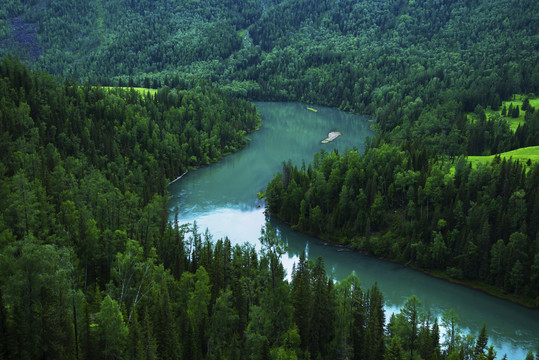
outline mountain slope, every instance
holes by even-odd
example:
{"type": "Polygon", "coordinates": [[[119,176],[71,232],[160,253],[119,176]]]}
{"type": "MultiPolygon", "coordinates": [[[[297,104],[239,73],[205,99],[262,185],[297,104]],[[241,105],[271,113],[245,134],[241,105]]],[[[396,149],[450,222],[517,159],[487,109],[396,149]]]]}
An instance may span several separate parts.
{"type": "Polygon", "coordinates": [[[304,101],[334,106],[353,111],[376,115],[383,129],[389,129],[408,120],[416,120],[418,114],[414,104],[433,105],[453,99],[470,112],[478,102],[484,105],[499,105],[501,100],[516,92],[538,92],[539,4],[533,1],[469,0],[447,1],[306,1],[181,1],[174,3],[163,1],[107,1],[93,0],[79,4],[62,0],[54,2],[31,2],[25,6],[5,5],[1,32],[11,45],[5,51],[19,48],[20,54],[36,66],[58,74],[107,83],[114,79],[142,85],[147,77],[157,86],[179,74],[183,77],[208,78],[230,91],[250,98],[304,101]],[[17,37],[12,21],[21,18],[29,29],[34,28],[40,51],[31,51],[17,37]]]}

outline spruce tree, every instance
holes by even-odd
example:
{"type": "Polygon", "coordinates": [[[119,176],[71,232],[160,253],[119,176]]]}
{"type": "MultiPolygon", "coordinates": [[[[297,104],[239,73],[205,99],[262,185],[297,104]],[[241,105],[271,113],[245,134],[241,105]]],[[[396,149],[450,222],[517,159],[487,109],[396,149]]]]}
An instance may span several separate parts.
{"type": "Polygon", "coordinates": [[[353,349],[354,351],[354,359],[360,359],[364,358],[365,354],[365,350],[363,346],[365,339],[366,313],[365,302],[365,298],[359,286],[356,288],[354,288],[352,296],[352,307],[353,325],[351,333],[353,349]]]}
{"type": "Polygon", "coordinates": [[[521,107],[521,110],[525,111],[527,110],[529,105],[530,105],[529,102],[529,98],[525,98],[521,107]]]}
{"type": "Polygon", "coordinates": [[[384,358],[384,360],[403,360],[406,358],[402,346],[397,338],[393,337],[391,340],[391,342],[387,348],[384,358]]]}
{"type": "Polygon", "coordinates": [[[144,360],[153,360],[157,359],[157,346],[156,341],[153,335],[153,331],[152,326],[149,309],[147,303],[144,307],[144,316],[141,323],[141,337],[142,347],[144,351],[144,360]]]}
{"type": "Polygon", "coordinates": [[[301,339],[301,345],[302,349],[306,349],[310,347],[309,340],[310,331],[311,305],[312,295],[309,269],[307,263],[305,251],[303,251],[300,257],[297,267],[293,273],[291,295],[291,299],[294,310],[293,313],[294,321],[298,327],[301,339]]]}
{"type": "Polygon", "coordinates": [[[408,335],[409,337],[408,342],[410,353],[410,358],[414,359],[413,358],[414,351],[417,346],[416,342],[418,336],[419,318],[421,303],[416,295],[412,295],[407,301],[401,311],[408,323],[409,327],[409,331],[408,335]]]}
{"type": "Polygon", "coordinates": [[[138,317],[138,311],[134,310],[128,327],[129,329],[128,342],[127,351],[129,360],[136,360],[143,359],[144,352],[142,347],[141,336],[141,326],[138,317]]]}
{"type": "Polygon", "coordinates": [[[484,324],[477,339],[475,348],[474,353],[475,358],[479,358],[480,356],[484,355],[484,351],[486,348],[488,342],[488,338],[486,330],[486,325],[484,324]]]}
{"type": "Polygon", "coordinates": [[[517,104],[513,109],[511,115],[512,118],[518,118],[520,115],[519,107],[517,104]]]}
{"type": "Polygon", "coordinates": [[[368,294],[368,316],[365,341],[365,345],[367,349],[368,359],[371,360],[380,359],[383,357],[385,350],[384,342],[385,312],[383,306],[383,297],[376,282],[371,288],[368,294]]]}

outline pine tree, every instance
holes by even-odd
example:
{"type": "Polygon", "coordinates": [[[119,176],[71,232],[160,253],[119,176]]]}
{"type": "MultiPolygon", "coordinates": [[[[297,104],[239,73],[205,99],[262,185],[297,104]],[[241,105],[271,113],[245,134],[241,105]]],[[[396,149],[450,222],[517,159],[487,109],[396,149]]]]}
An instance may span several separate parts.
{"type": "Polygon", "coordinates": [[[443,325],[446,330],[447,334],[447,341],[446,341],[448,348],[448,352],[451,353],[455,350],[458,340],[460,337],[460,332],[458,328],[458,324],[460,320],[459,316],[455,313],[453,309],[451,309],[442,315],[442,321],[443,325]]]}
{"type": "Polygon", "coordinates": [[[440,344],[440,335],[438,323],[438,319],[436,318],[431,330],[432,342],[433,348],[431,352],[431,359],[440,359],[441,357],[440,344]]]}
{"type": "Polygon", "coordinates": [[[417,345],[416,342],[418,334],[419,320],[419,312],[421,305],[420,300],[413,294],[407,301],[401,311],[408,323],[409,327],[409,332],[408,337],[410,353],[410,358],[414,359],[413,358],[414,351],[417,345]]]}
{"type": "Polygon", "coordinates": [[[365,340],[365,344],[369,360],[379,359],[383,357],[385,349],[384,340],[385,312],[383,306],[383,297],[376,282],[371,288],[367,295],[368,299],[367,312],[368,310],[368,316],[365,340]]]}
{"type": "Polygon", "coordinates": [[[397,338],[393,337],[390,344],[389,344],[384,356],[384,360],[403,360],[406,358],[402,346],[397,338]]]}
{"type": "Polygon", "coordinates": [[[129,324],[129,330],[127,352],[128,358],[131,360],[135,360],[144,359],[144,351],[143,347],[141,331],[141,327],[140,323],[138,319],[138,311],[134,310],[129,324]]]}
{"type": "Polygon", "coordinates": [[[352,295],[352,308],[353,326],[351,330],[352,343],[354,352],[354,359],[362,359],[365,355],[365,351],[364,347],[365,339],[366,315],[365,298],[359,286],[354,288],[352,295]]]}
{"type": "Polygon", "coordinates": [[[529,102],[529,98],[525,98],[523,101],[523,103],[521,107],[521,110],[526,111],[528,108],[530,104],[529,102]]]}
{"type": "Polygon", "coordinates": [[[496,351],[493,345],[491,345],[490,347],[489,345],[488,351],[486,355],[486,360],[495,360],[497,352],[496,351]]]}
{"type": "Polygon", "coordinates": [[[513,109],[511,115],[512,118],[518,118],[520,115],[519,107],[517,104],[513,109]]]}
{"type": "Polygon", "coordinates": [[[153,335],[152,325],[148,306],[146,305],[144,308],[144,316],[141,325],[141,337],[142,349],[144,350],[144,354],[143,359],[148,360],[157,360],[157,346],[156,341],[153,335]]]}
{"type": "MultiPolygon", "coordinates": [[[[157,307],[157,309],[154,309],[153,313],[155,317],[155,337],[157,345],[157,358],[166,360],[178,358],[180,353],[178,339],[172,309],[170,302],[167,282],[165,280],[161,283],[157,307]]],[[[194,338],[192,338],[190,343],[194,344],[194,338]]],[[[188,326],[191,331],[193,326],[188,326]]]]}
{"type": "Polygon", "coordinates": [[[322,257],[318,257],[312,272],[313,300],[312,313],[310,323],[310,338],[309,342],[310,346],[309,351],[312,357],[316,357],[321,353],[324,357],[327,353],[327,345],[332,340],[331,331],[332,327],[331,320],[335,317],[331,312],[332,310],[329,290],[327,285],[328,281],[322,257]]]}
{"type": "Polygon", "coordinates": [[[311,304],[312,298],[310,278],[309,268],[307,263],[305,251],[304,250],[300,256],[298,264],[293,273],[291,295],[291,300],[294,310],[293,314],[295,323],[298,327],[301,339],[301,345],[302,349],[306,349],[310,347],[309,341],[311,312],[312,312],[311,304]]]}
{"type": "Polygon", "coordinates": [[[521,289],[521,287],[524,283],[524,280],[523,267],[520,261],[521,260],[517,260],[512,268],[510,272],[510,282],[513,287],[514,291],[515,294],[519,294],[521,289]]]}
{"type": "Polygon", "coordinates": [[[430,317],[426,316],[424,322],[419,331],[417,343],[418,343],[417,350],[418,348],[418,354],[424,359],[428,359],[433,356],[433,350],[434,348],[433,343],[433,339],[429,322],[429,318],[430,317]]]}
{"type": "Polygon", "coordinates": [[[484,351],[486,348],[488,342],[488,338],[486,329],[486,325],[484,324],[477,339],[476,346],[474,352],[474,358],[478,358],[482,355],[484,355],[484,351]]]}

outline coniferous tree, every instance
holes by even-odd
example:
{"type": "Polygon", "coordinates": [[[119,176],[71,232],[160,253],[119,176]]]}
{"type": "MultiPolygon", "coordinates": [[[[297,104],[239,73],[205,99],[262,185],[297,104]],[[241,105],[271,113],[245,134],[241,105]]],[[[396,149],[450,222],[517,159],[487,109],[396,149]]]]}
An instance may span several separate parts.
{"type": "Polygon", "coordinates": [[[309,338],[310,332],[310,323],[312,311],[312,304],[311,277],[306,257],[305,251],[304,250],[300,256],[299,261],[292,274],[291,299],[294,310],[294,321],[298,328],[301,339],[301,346],[304,350],[310,348],[309,338]]]}
{"type": "Polygon", "coordinates": [[[401,311],[407,321],[409,327],[407,337],[408,337],[407,341],[410,354],[411,359],[417,346],[417,340],[419,328],[420,322],[419,324],[420,311],[421,303],[417,297],[418,296],[412,295],[407,301],[401,311]]]}
{"type": "Polygon", "coordinates": [[[476,358],[480,358],[480,356],[484,356],[485,354],[484,352],[487,347],[488,339],[486,328],[486,325],[484,324],[478,336],[474,352],[474,357],[476,358]]]}
{"type": "Polygon", "coordinates": [[[316,358],[321,354],[327,354],[329,342],[332,340],[332,320],[334,316],[333,312],[331,296],[328,286],[328,281],[322,257],[317,257],[312,273],[313,298],[312,299],[312,313],[310,323],[310,338],[309,342],[310,346],[309,351],[312,358],[316,358]]]}
{"type": "Polygon", "coordinates": [[[385,313],[383,306],[383,297],[375,282],[368,293],[368,303],[367,307],[368,315],[366,334],[365,338],[368,357],[366,359],[378,359],[383,357],[385,349],[384,342],[384,335],[385,313]]]}
{"type": "Polygon", "coordinates": [[[366,355],[366,350],[364,346],[365,342],[365,331],[367,315],[366,312],[365,296],[359,286],[358,287],[354,287],[352,295],[352,308],[353,326],[351,330],[351,335],[354,354],[353,359],[363,359],[366,355]]]}
{"type": "Polygon", "coordinates": [[[127,354],[129,359],[132,360],[144,359],[144,351],[141,330],[141,326],[138,317],[138,311],[134,311],[131,319],[128,326],[128,337],[127,354]]]}
{"type": "MultiPolygon", "coordinates": [[[[152,311],[155,317],[153,321],[157,348],[157,358],[162,359],[175,359],[180,357],[180,346],[172,309],[170,302],[169,292],[167,282],[163,281],[160,287],[160,291],[158,295],[157,303],[155,305],[156,309],[152,311]]],[[[189,340],[188,346],[194,346],[195,340],[192,331],[192,327],[189,322],[187,325],[188,333],[183,335],[185,340],[189,340]]],[[[186,351],[191,348],[184,345],[183,351],[185,356],[186,351]]]]}
{"type": "Polygon", "coordinates": [[[397,338],[392,338],[390,343],[385,353],[384,358],[386,360],[403,360],[406,358],[402,346],[397,338]]]}
{"type": "Polygon", "coordinates": [[[513,109],[511,115],[511,117],[516,118],[518,118],[520,115],[519,107],[517,104],[513,109]]]}
{"type": "Polygon", "coordinates": [[[153,330],[151,321],[150,312],[148,305],[146,304],[143,309],[144,309],[143,318],[141,324],[141,341],[143,352],[142,358],[146,360],[153,360],[157,359],[157,346],[156,341],[153,335],[153,330]]]}

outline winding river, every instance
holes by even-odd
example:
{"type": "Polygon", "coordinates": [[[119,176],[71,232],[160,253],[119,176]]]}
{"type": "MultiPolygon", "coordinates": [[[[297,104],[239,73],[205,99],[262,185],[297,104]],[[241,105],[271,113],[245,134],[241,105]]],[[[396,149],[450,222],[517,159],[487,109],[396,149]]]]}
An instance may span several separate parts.
{"type": "Polygon", "coordinates": [[[386,316],[400,308],[409,296],[415,294],[421,299],[424,311],[439,317],[447,310],[454,309],[460,317],[460,327],[464,333],[478,334],[483,324],[487,325],[489,343],[496,347],[500,360],[505,352],[509,359],[524,359],[528,350],[539,351],[539,311],[531,310],[468,288],[431,277],[399,265],[350,251],[343,247],[328,245],[319,240],[294,231],[274,218],[266,219],[262,201],[258,199],[257,192],[264,191],[268,182],[281,168],[283,161],[290,159],[300,167],[303,160],[310,164],[314,154],[322,149],[344,151],[355,146],[362,152],[366,136],[372,135],[366,118],[328,108],[317,108],[317,113],[307,109],[307,105],[296,103],[265,103],[255,103],[262,117],[263,125],[260,130],[250,135],[251,141],[244,149],[223,159],[217,163],[188,173],[169,187],[171,198],[169,204],[171,210],[177,210],[180,223],[191,223],[196,221],[202,233],[207,227],[215,239],[228,236],[233,244],[249,242],[257,246],[261,228],[268,220],[288,245],[288,251],[283,260],[289,274],[300,253],[305,250],[310,258],[323,257],[329,274],[338,281],[353,272],[358,275],[364,287],[369,287],[377,281],[385,297],[386,316]],[[340,131],[343,135],[328,144],[320,144],[330,131],[340,131]]]}

